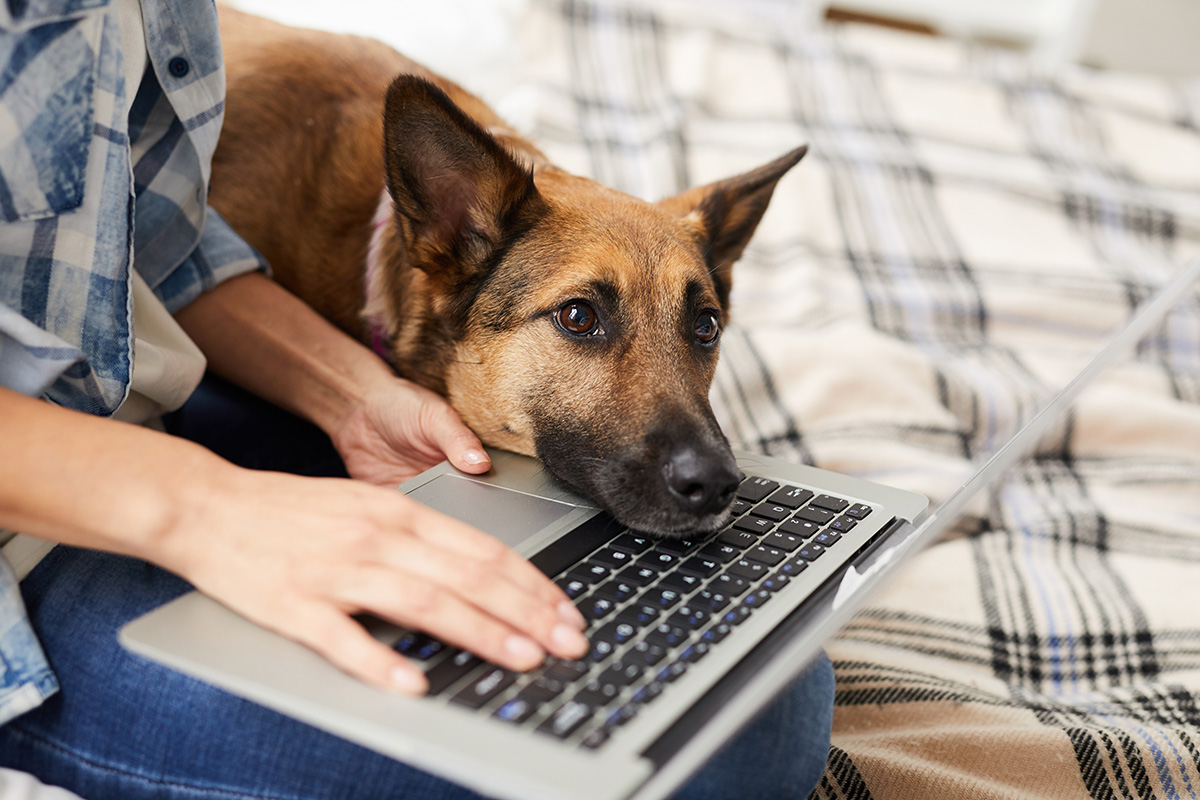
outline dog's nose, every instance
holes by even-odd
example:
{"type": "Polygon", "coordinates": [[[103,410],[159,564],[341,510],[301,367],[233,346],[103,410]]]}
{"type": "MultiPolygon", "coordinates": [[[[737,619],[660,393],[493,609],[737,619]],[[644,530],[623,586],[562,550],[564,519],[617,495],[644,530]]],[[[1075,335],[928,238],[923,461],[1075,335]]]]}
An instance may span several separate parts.
{"type": "Polygon", "coordinates": [[[675,450],[663,465],[662,470],[664,480],[670,494],[682,510],[698,515],[722,511],[729,505],[738,486],[739,476],[735,461],[729,455],[716,452],[700,450],[691,446],[683,446],[675,450]]]}

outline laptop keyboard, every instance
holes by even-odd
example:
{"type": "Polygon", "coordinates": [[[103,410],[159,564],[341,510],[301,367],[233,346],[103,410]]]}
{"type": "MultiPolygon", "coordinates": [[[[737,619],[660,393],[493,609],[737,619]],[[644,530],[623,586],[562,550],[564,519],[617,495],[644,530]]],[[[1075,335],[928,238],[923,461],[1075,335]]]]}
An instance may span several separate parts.
{"type": "Polygon", "coordinates": [[[665,693],[691,667],[736,633],[738,627],[873,511],[868,505],[759,477],[745,477],[738,490],[729,523],[719,531],[690,540],[660,540],[640,535],[611,523],[571,532],[534,557],[533,562],[554,579],[588,619],[589,654],[575,662],[551,658],[532,672],[517,673],[485,662],[422,633],[405,632],[394,646],[400,653],[426,666],[430,695],[447,698],[450,703],[490,715],[499,721],[592,748],[600,748],[627,722],[665,693]]]}

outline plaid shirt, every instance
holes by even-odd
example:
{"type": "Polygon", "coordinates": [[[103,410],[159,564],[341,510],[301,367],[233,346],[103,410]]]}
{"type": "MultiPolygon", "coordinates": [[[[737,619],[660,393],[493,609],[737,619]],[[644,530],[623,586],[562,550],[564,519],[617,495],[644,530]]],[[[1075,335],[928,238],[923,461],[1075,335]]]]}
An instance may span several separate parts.
{"type": "MultiPolygon", "coordinates": [[[[210,0],[187,0],[143,7],[148,66],[139,87],[126,86],[118,23],[106,0],[10,0],[0,5],[0,386],[103,417],[113,414],[128,395],[132,368],[131,265],[173,313],[221,280],[264,267],[259,256],[206,204],[210,166],[223,118],[225,83],[215,7],[210,0]]],[[[0,556],[0,655],[6,667],[0,678],[0,724],[38,705],[58,687],[28,623],[9,564],[0,556]]]]}

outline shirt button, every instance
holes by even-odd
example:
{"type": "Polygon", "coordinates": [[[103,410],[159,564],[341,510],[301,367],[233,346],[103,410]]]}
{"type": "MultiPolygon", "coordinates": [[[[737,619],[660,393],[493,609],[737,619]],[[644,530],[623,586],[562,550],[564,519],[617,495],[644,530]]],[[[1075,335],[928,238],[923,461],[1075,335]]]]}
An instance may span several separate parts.
{"type": "Polygon", "coordinates": [[[177,78],[182,78],[188,74],[190,67],[189,62],[184,57],[174,57],[169,63],[169,71],[171,75],[177,78]]]}

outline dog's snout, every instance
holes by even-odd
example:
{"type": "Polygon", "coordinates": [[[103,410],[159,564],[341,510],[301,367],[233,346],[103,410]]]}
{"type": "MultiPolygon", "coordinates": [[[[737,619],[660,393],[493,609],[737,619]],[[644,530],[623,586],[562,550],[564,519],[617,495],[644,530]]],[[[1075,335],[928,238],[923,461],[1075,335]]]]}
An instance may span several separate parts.
{"type": "Polygon", "coordinates": [[[685,446],[675,450],[663,464],[662,471],[664,481],[671,496],[683,511],[694,514],[707,514],[723,511],[731,502],[739,481],[739,472],[731,456],[718,452],[706,451],[690,446],[685,446]]]}

